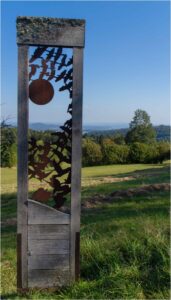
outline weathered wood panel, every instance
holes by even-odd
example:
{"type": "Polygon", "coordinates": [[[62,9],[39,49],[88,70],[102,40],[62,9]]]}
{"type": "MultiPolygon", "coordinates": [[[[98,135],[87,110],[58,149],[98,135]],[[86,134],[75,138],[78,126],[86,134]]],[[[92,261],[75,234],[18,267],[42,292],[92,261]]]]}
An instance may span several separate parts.
{"type": "Polygon", "coordinates": [[[18,137],[19,150],[18,153],[19,160],[18,167],[18,182],[19,186],[18,193],[18,251],[19,262],[18,269],[21,269],[22,273],[18,278],[18,287],[24,288],[31,287],[46,288],[67,285],[78,277],[79,273],[79,241],[80,219],[80,200],[81,178],[81,149],[82,127],[82,84],[83,62],[84,32],[85,24],[85,20],[76,20],[45,18],[19,17],[17,20],[17,40],[19,47],[19,68],[18,103],[19,107],[18,114],[18,126],[19,124],[18,137]],[[28,175],[27,164],[28,106],[28,46],[22,45],[39,45],[70,47],[74,47],[73,56],[73,100],[72,139],[72,167],[71,190],[71,216],[40,203],[33,200],[28,200],[27,191],[28,191],[27,180],[28,175]]]}
{"type": "Polygon", "coordinates": [[[69,240],[28,240],[28,247],[29,255],[33,255],[52,254],[65,254],[69,253],[69,240]]]}
{"type": "Polygon", "coordinates": [[[69,254],[70,250],[70,244],[69,240],[70,236],[70,216],[45,205],[37,202],[33,200],[28,200],[28,270],[28,283],[29,287],[48,287],[59,286],[68,284],[68,282],[70,275],[70,258],[69,254]]]}
{"type": "Polygon", "coordinates": [[[69,224],[70,222],[70,215],[56,210],[55,209],[44,204],[42,204],[33,200],[28,200],[28,224],[69,224]]]}
{"type": "Polygon", "coordinates": [[[28,257],[28,268],[29,270],[33,269],[37,269],[46,270],[46,269],[51,270],[55,269],[62,270],[68,270],[69,272],[69,254],[51,255],[47,255],[47,254],[45,255],[32,255],[28,257]]]}
{"type": "Polygon", "coordinates": [[[78,265],[76,269],[77,257],[74,257],[77,249],[77,256],[79,255],[78,250],[75,245],[76,243],[76,233],[80,231],[80,212],[81,190],[81,160],[82,138],[82,98],[83,76],[83,48],[74,48],[73,51],[73,101],[72,108],[73,106],[72,121],[72,167],[71,190],[71,271],[72,281],[80,274],[75,274],[75,271],[78,270],[78,265]]]}
{"type": "Polygon", "coordinates": [[[34,287],[42,288],[49,287],[54,287],[58,286],[69,285],[70,281],[70,275],[68,271],[63,271],[56,269],[58,270],[29,270],[28,275],[28,279],[29,287],[33,288],[34,287]]]}
{"type": "Polygon", "coordinates": [[[38,45],[58,46],[67,47],[84,47],[84,41],[85,21],[77,19],[66,19],[48,18],[42,17],[44,18],[36,17],[17,17],[17,44],[38,45]]]}
{"type": "Polygon", "coordinates": [[[18,48],[18,158],[17,179],[18,183],[17,204],[17,233],[20,234],[20,247],[21,255],[20,260],[18,254],[18,261],[19,265],[18,268],[18,272],[21,272],[17,279],[21,278],[17,283],[17,288],[27,288],[27,216],[28,182],[28,169],[27,171],[28,151],[27,139],[28,133],[28,47],[21,45],[18,48]]]}
{"type": "Polygon", "coordinates": [[[37,240],[37,239],[41,240],[41,239],[45,240],[54,239],[69,239],[70,235],[70,229],[69,225],[65,225],[47,224],[43,224],[39,225],[28,225],[28,239],[32,239],[37,240]]]}
{"type": "Polygon", "coordinates": [[[21,259],[22,255],[21,248],[21,234],[18,233],[17,236],[17,288],[19,288],[17,289],[22,288],[22,266],[21,259]]]}

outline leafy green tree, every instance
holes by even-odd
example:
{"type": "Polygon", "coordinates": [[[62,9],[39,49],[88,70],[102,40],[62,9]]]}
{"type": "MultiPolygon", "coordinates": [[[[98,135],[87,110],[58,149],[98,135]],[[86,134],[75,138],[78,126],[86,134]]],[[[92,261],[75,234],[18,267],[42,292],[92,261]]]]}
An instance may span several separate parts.
{"type": "Polygon", "coordinates": [[[115,134],[113,138],[113,140],[116,144],[120,145],[124,145],[125,143],[125,139],[123,134],[119,132],[115,133],[115,134]]]}
{"type": "Polygon", "coordinates": [[[130,150],[129,154],[130,162],[133,163],[145,163],[147,159],[148,153],[148,145],[143,143],[137,142],[130,144],[130,150]]]}
{"type": "Polygon", "coordinates": [[[102,153],[100,145],[96,143],[89,138],[87,138],[83,140],[83,145],[82,150],[83,154],[83,158],[82,160],[83,166],[90,166],[97,165],[101,164],[102,160],[102,153]]]}
{"type": "Polygon", "coordinates": [[[0,146],[1,154],[1,167],[11,167],[15,165],[16,163],[17,156],[16,141],[16,129],[8,126],[4,126],[2,127],[1,128],[1,148],[0,146]]]}
{"type": "Polygon", "coordinates": [[[168,160],[171,158],[170,153],[171,155],[170,143],[168,142],[162,141],[157,143],[158,155],[158,162],[163,163],[163,161],[168,160]]]}
{"type": "Polygon", "coordinates": [[[125,139],[127,144],[128,143],[129,144],[137,142],[141,143],[145,143],[149,144],[154,142],[156,138],[156,132],[152,126],[152,125],[150,122],[150,117],[147,113],[147,112],[143,110],[137,109],[135,112],[133,119],[130,123],[129,130],[127,133],[125,139]]]}
{"type": "Polygon", "coordinates": [[[129,146],[127,145],[119,145],[113,142],[111,139],[107,138],[103,140],[102,150],[103,158],[103,162],[104,164],[108,164],[127,163],[128,159],[129,151],[129,146]]]}

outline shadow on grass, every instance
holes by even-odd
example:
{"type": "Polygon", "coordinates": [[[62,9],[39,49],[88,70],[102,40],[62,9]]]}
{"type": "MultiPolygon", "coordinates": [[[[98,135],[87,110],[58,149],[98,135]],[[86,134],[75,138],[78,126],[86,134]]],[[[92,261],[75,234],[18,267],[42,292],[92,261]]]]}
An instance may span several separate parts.
{"type": "Polygon", "coordinates": [[[115,178],[115,177],[119,178],[128,177],[134,177],[139,181],[143,180],[143,183],[146,184],[161,183],[170,181],[170,167],[168,164],[167,166],[163,166],[159,168],[153,168],[141,170],[135,170],[135,171],[117,175],[114,175],[111,177],[115,178]]]}
{"type": "MultiPolygon", "coordinates": [[[[110,177],[117,178],[121,178],[129,176],[136,177],[142,177],[146,176],[147,178],[149,177],[156,176],[161,176],[165,174],[169,179],[170,169],[170,164],[168,163],[166,164],[160,165],[151,165],[151,168],[149,168],[141,170],[138,169],[130,172],[126,172],[119,174],[110,174],[110,177]],[[154,167],[156,166],[156,168],[154,167]]],[[[103,176],[99,175],[96,176],[96,178],[101,177],[103,176]]],[[[107,177],[107,174],[106,176],[103,177],[107,177]]],[[[146,166],[145,164],[144,166],[146,166]]]]}
{"type": "Polygon", "coordinates": [[[132,218],[137,217],[135,218],[140,217],[145,216],[143,217],[150,216],[154,216],[160,215],[168,217],[169,215],[169,210],[168,212],[169,206],[167,205],[161,207],[161,205],[156,205],[158,206],[138,209],[134,209],[129,207],[121,208],[115,208],[113,212],[112,213],[111,208],[107,209],[106,208],[90,209],[89,213],[84,216],[83,214],[84,221],[86,217],[87,219],[88,217],[88,223],[106,222],[110,222],[113,219],[132,218]]]}
{"type": "Polygon", "coordinates": [[[145,185],[150,185],[164,183],[169,183],[170,181],[170,168],[167,166],[163,166],[162,168],[158,169],[153,168],[144,170],[139,170],[127,173],[116,175],[109,175],[115,178],[115,177],[119,178],[128,177],[134,178],[132,180],[126,181],[108,183],[104,183],[93,186],[85,187],[82,188],[82,198],[84,202],[84,199],[90,197],[94,194],[108,195],[109,194],[115,191],[122,190],[139,187],[145,185]]]}

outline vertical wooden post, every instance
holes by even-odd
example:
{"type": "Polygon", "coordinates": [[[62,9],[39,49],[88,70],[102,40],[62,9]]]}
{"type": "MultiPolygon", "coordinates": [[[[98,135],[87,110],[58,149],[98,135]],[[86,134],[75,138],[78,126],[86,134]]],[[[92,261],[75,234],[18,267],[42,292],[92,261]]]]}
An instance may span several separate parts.
{"type": "Polygon", "coordinates": [[[18,167],[17,171],[18,183],[18,191],[17,214],[18,218],[17,237],[17,274],[18,272],[17,281],[17,288],[27,288],[28,284],[27,277],[28,277],[27,258],[27,229],[28,209],[27,205],[28,199],[28,141],[27,137],[28,135],[28,45],[18,45],[18,167]]]}
{"type": "Polygon", "coordinates": [[[80,210],[81,202],[80,204],[81,198],[81,163],[82,141],[82,103],[83,71],[83,48],[73,47],[73,90],[72,113],[72,166],[71,189],[71,263],[71,280],[75,281],[74,280],[79,278],[79,243],[80,235],[79,237],[80,227],[80,210]]]}
{"type": "Polygon", "coordinates": [[[31,17],[17,17],[17,24],[18,64],[18,211],[17,246],[17,285],[18,289],[25,289],[31,287],[50,287],[67,285],[72,281],[79,278],[79,259],[80,251],[79,247],[80,239],[80,212],[81,190],[81,163],[82,119],[83,55],[85,28],[85,20],[73,19],[41,18],[31,17]],[[71,215],[60,212],[41,203],[37,203],[33,200],[28,200],[28,100],[29,96],[28,55],[28,50],[29,46],[65,47],[69,48],[73,48],[73,74],[72,107],[72,142],[71,183],[71,215]],[[61,238],[61,232],[54,234],[53,225],[57,226],[59,232],[65,225],[67,235],[64,235],[65,239],[61,238]],[[51,242],[48,238],[52,229],[51,242]],[[36,239],[33,238],[36,231],[37,228],[37,234],[36,239]],[[40,232],[43,238],[40,239],[39,234],[40,232]],[[59,256],[64,254],[63,260],[59,256]],[[65,264],[65,269],[62,268],[65,264]],[[38,256],[42,253],[41,257],[38,256]]]}

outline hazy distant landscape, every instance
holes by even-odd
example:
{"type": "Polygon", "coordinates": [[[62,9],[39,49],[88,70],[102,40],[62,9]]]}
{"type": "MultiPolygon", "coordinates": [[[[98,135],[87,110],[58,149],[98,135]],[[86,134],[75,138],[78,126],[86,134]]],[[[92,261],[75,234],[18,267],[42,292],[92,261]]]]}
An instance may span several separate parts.
{"type": "MultiPolygon", "coordinates": [[[[83,134],[94,135],[114,135],[114,134],[119,132],[123,134],[125,136],[128,131],[129,127],[129,123],[111,123],[107,124],[103,123],[98,123],[100,124],[83,124],[83,134]]],[[[43,131],[50,130],[55,131],[60,129],[61,124],[36,122],[34,123],[30,123],[29,126],[30,129],[38,131],[43,131]]],[[[170,140],[170,134],[171,126],[169,125],[157,125],[152,127],[156,130],[157,135],[156,139],[159,140],[170,140]]],[[[15,127],[18,125],[15,123],[11,125],[15,127]]]]}
{"type": "MultiPolygon", "coordinates": [[[[91,124],[86,123],[88,124],[83,124],[83,131],[86,132],[97,131],[114,130],[124,128],[128,128],[130,124],[126,123],[101,123],[95,124],[91,123],[91,124]]],[[[46,130],[58,130],[61,125],[61,123],[52,123],[34,122],[30,122],[29,127],[30,129],[43,131],[46,130]]],[[[15,123],[12,124],[15,128],[17,125],[16,121],[15,123]]]]}

